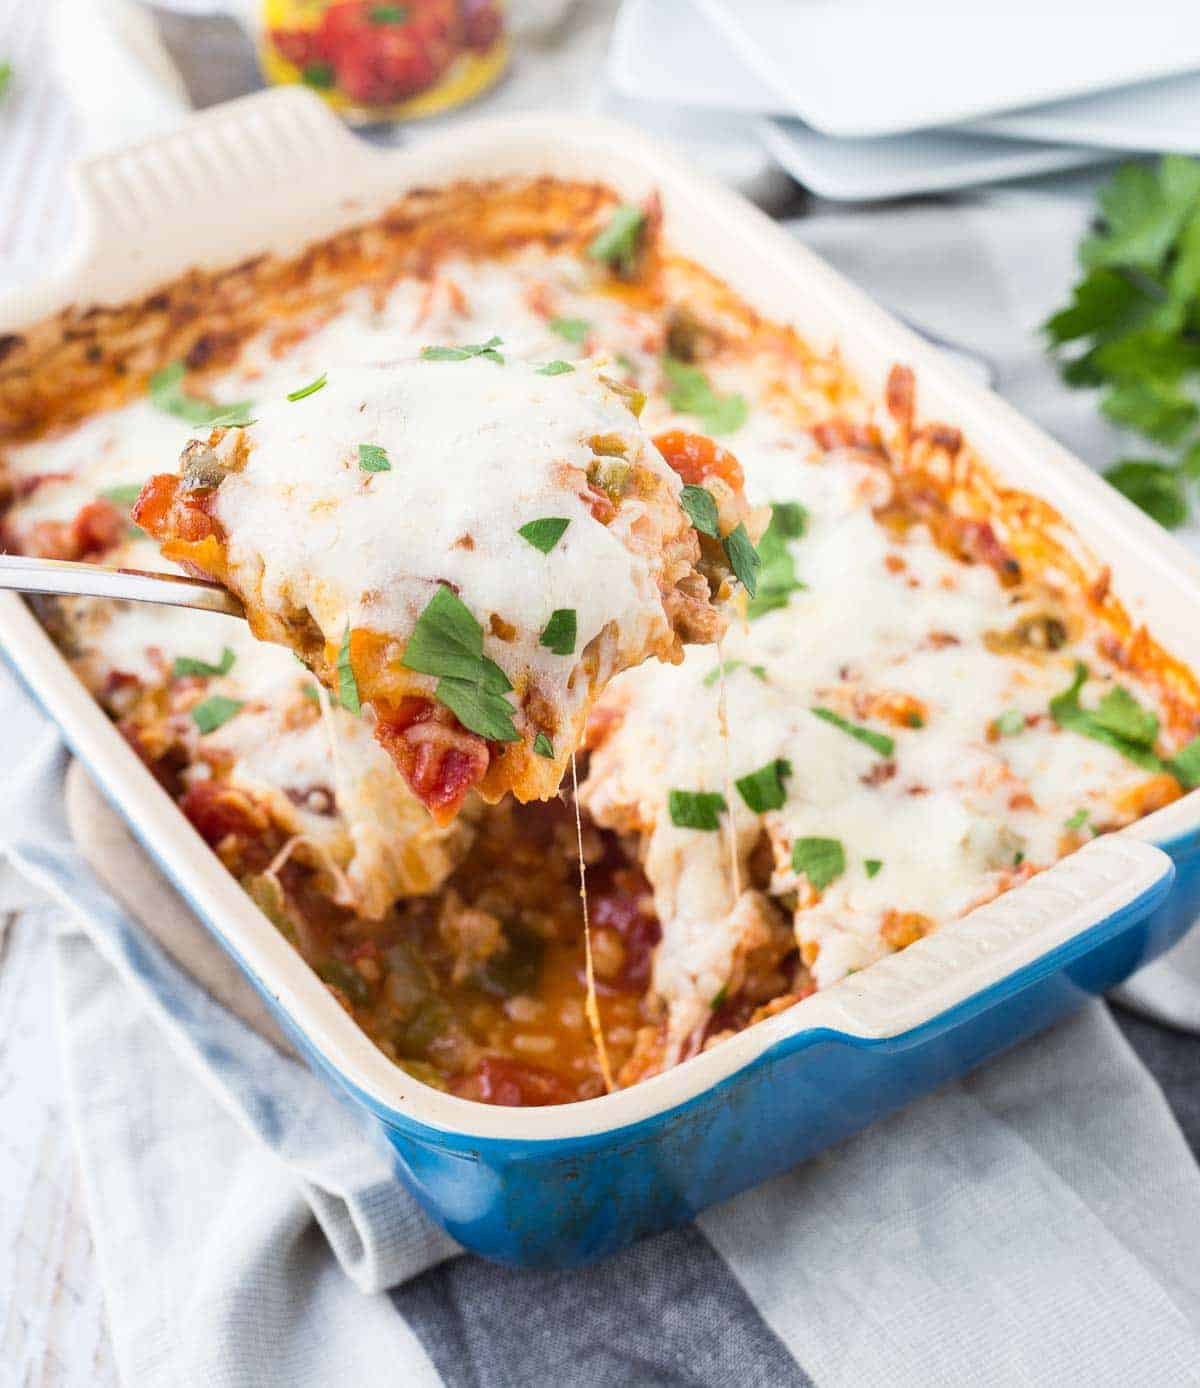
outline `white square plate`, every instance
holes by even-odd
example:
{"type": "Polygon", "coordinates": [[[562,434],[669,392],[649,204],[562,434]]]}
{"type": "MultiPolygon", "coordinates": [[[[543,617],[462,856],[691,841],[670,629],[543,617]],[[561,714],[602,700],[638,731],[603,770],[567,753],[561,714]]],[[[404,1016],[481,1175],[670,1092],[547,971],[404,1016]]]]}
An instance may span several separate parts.
{"type": "Polygon", "coordinates": [[[763,109],[779,105],[824,133],[845,137],[868,137],[959,123],[1000,112],[1176,74],[1200,67],[1200,7],[1191,0],[1141,0],[1135,9],[1111,0],[850,0],[696,0],[732,51],[775,95],[763,109]]]}
{"type": "Polygon", "coordinates": [[[608,73],[613,88],[625,98],[642,102],[758,114],[789,114],[789,105],[731,50],[728,40],[692,0],[625,0],[614,26],[609,52],[608,73]]]}
{"type": "MultiPolygon", "coordinates": [[[[626,0],[615,27],[609,58],[609,80],[616,94],[605,109],[670,138],[693,129],[745,131],[751,112],[780,114],[787,105],[733,52],[723,34],[693,0],[626,0]]],[[[1044,144],[986,138],[982,133],[928,132],[873,139],[841,139],[825,136],[794,120],[764,121],[757,128],[769,153],[791,174],[817,194],[836,200],[868,200],[905,196],[1045,173],[1096,162],[1105,157],[1078,150],[1048,149],[1044,144]]],[[[744,180],[734,178],[735,185],[755,196],[744,180]]],[[[714,170],[729,178],[723,165],[714,170]]]]}
{"type": "Polygon", "coordinates": [[[1071,100],[1019,110],[971,124],[970,130],[1002,136],[1101,146],[1112,149],[1200,154],[1200,74],[1188,74],[1097,93],[1071,100]]]}
{"type": "Polygon", "coordinates": [[[758,128],[767,150],[794,178],[819,195],[836,201],[864,201],[910,196],[1045,174],[1104,162],[1112,156],[1109,151],[1029,142],[958,131],[929,131],[886,137],[840,139],[823,135],[796,120],[769,118],[762,120],[758,128]]]}

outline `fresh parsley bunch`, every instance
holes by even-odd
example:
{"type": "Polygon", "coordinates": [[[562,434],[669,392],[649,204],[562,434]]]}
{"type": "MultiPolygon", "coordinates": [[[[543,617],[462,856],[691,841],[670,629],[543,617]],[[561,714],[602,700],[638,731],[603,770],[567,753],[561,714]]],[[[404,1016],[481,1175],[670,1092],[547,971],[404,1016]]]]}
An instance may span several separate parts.
{"type": "Polygon", "coordinates": [[[1121,167],[1099,194],[1099,219],[1078,250],[1084,277],[1074,286],[1071,303],[1050,318],[1043,327],[1069,386],[1103,388],[1101,409],[1108,418],[1158,446],[1158,455],[1122,459],[1105,471],[1105,478],[1166,528],[1175,528],[1189,519],[1192,485],[1200,479],[1200,161],[1169,154],[1154,168],[1138,164],[1121,167]]]}

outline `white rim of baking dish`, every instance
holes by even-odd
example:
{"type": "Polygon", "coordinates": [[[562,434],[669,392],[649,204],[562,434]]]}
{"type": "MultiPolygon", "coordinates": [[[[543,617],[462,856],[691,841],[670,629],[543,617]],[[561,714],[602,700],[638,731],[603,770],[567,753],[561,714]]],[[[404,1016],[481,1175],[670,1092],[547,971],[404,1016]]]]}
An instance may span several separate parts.
{"type": "MultiPolygon", "coordinates": [[[[1200,665],[1200,562],[1047,436],[950,364],[752,206],[686,165],[655,141],[610,120],[546,114],[473,122],[399,150],[374,150],[349,133],[313,94],[287,87],[204,112],[174,133],[83,164],[76,175],[82,230],[69,264],[48,283],[0,298],[0,326],[14,332],[70,304],[116,303],[139,297],[196,265],[219,269],[266,250],[285,252],[371,216],[413,187],[466,179],[545,174],[605,181],[631,199],[659,190],[672,247],[715,270],[751,304],[774,317],[801,317],[788,303],[818,305],[829,336],[843,356],[869,389],[880,390],[889,364],[902,359],[916,370],[924,416],[953,419],[995,471],[1048,499],[1114,567],[1115,586],[1137,616],[1152,611],[1156,635],[1191,662],[1200,665]]],[[[781,1043],[816,1030],[874,1042],[901,1035],[965,1001],[1131,904],[1171,872],[1170,858],[1154,845],[1200,829],[1200,790],[1116,835],[1098,839],[1042,874],[922,941],[663,1074],[601,1098],[551,1108],[501,1108],[456,1098],[413,1079],[380,1052],[219,862],[83,686],[26,606],[14,595],[0,595],[0,640],[78,754],[173,881],[260,987],[349,1085],[394,1117],[469,1138],[527,1141],[587,1138],[649,1119],[698,1096],[781,1043]]]]}

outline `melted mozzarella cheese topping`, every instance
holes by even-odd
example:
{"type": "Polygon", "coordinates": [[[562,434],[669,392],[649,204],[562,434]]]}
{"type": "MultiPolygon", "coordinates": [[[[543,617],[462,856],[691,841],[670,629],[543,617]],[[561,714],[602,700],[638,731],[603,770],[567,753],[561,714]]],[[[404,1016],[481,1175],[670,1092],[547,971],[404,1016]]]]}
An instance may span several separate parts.
{"type": "MultiPolygon", "coordinates": [[[[528,364],[472,359],[330,369],[326,386],[305,399],[264,404],[246,433],[248,463],[221,483],[213,511],[226,533],[233,585],[272,612],[310,611],[329,643],[339,644],[348,623],[406,640],[439,584],[450,584],[485,629],[485,650],[516,683],[532,671],[540,691],[565,704],[576,663],[542,646],[539,637],[556,608],[576,613],[578,654],[607,627],[615,628],[624,665],[671,640],[660,589],[662,527],[646,500],[631,494],[609,526],[594,519],[584,494],[595,451],[588,441],[603,435],[620,442],[625,461],[651,470],[676,499],[682,486],[621,400],[588,368],[547,377],[528,364]],[[570,521],[560,541],[545,555],[517,533],[521,527],[546,516],[570,521]],[[360,444],[386,449],[389,470],[369,473],[358,465],[360,444]],[[493,615],[517,630],[512,640],[501,640],[488,631],[493,615]]],[[[676,504],[674,528],[684,523],[676,504]]]]}
{"type": "MultiPolygon", "coordinates": [[[[303,835],[342,868],[359,893],[358,909],[374,916],[397,896],[435,889],[467,849],[469,830],[437,831],[387,756],[347,713],[333,709],[334,737],[319,735],[319,722],[290,727],[286,714],[313,684],[287,651],[252,638],[245,623],[207,613],[79,599],[63,605],[74,663],[87,684],[103,698],[113,676],[134,676],[153,689],[167,680],[174,657],[187,656],[217,665],[226,646],[235,651],[234,668],[207,688],[244,703],[236,717],[212,734],[202,735],[187,721],[199,755],[218,745],[236,754],[226,778],[259,798],[286,832],[303,835]],[[334,788],[334,813],[317,814],[305,807],[311,787],[334,788]],[[334,743],[341,748],[340,775],[335,768],[334,743]]],[[[503,264],[448,260],[435,280],[401,279],[382,297],[366,289],[349,294],[339,312],[279,350],[270,332],[246,344],[239,366],[206,385],[216,401],[279,399],[326,369],[331,361],[370,366],[413,358],[430,342],[481,342],[501,335],[506,358],[536,362],[579,357],[586,348],[564,340],[530,304],[534,292],[552,288],[561,316],[589,321],[594,341],[623,352],[644,374],[654,361],[644,345],[648,319],[619,300],[587,294],[589,276],[574,258],[531,249],[503,264]]],[[[59,433],[5,451],[6,472],[20,487],[20,498],[3,519],[21,545],[41,522],[68,522],[88,503],[114,488],[136,488],[180,452],[192,428],[143,397],[59,433]]],[[[105,561],[146,570],[170,567],[148,539],[132,539],[105,561]]],[[[521,558],[547,578],[546,560],[527,545],[521,558]]],[[[494,362],[440,364],[450,374],[476,365],[495,374],[494,362]]],[[[572,380],[566,375],[541,379],[547,388],[572,380]]],[[[320,402],[323,392],[288,408],[320,402]]]]}
{"type": "MultiPolygon", "coordinates": [[[[1042,659],[996,656],[981,643],[983,631],[1010,628],[1017,615],[989,569],[954,564],[917,528],[900,544],[875,525],[869,509],[885,497],[882,475],[843,454],[817,459],[806,434],[761,402],[780,363],[767,365],[726,363],[708,370],[715,389],[745,394],[750,420],[724,442],[742,462],[753,502],[800,500],[810,512],[807,534],[790,547],[798,575],[809,585],[786,608],[728,632],[721,655],[693,648],[679,667],[647,665],[616,678],[606,699],[626,713],[623,725],[595,755],[582,796],[598,821],[638,833],[664,932],[653,975],[679,1046],[706,1020],[762,910],[749,890],[735,903],[727,835],[675,828],[665,808],[669,788],[727,792],[714,669],[718,660],[745,662],[726,676],[732,773],[737,778],[782,755],[793,764],[783,809],[760,818],[731,796],[734,839],[744,859],[765,828],[775,848],[774,908],[788,910],[822,987],[888,951],[881,929],[888,910],[915,910],[943,923],[1009,881],[1018,853],[1037,866],[1054,860],[1059,830],[1081,809],[1099,824],[1145,775],[1102,744],[1055,729],[1046,715],[1049,699],[1069,683],[1073,658],[1088,661],[1094,679],[1112,679],[1111,665],[1087,641],[1042,659]],[[790,866],[790,843],[798,835],[839,839],[847,868],[812,905],[790,866]],[[817,702],[895,739],[895,774],[875,788],[862,782],[883,759],[807,710],[817,702]],[[928,709],[924,728],[899,728],[853,710],[854,693],[884,688],[918,696],[928,709]],[[1040,718],[1023,733],[989,742],[987,724],[1009,707],[1040,718]],[[954,635],[960,644],[936,646],[927,639],[935,630],[954,635]],[[906,568],[893,574],[882,561],[894,549],[906,568]]],[[[310,720],[292,732],[282,714],[311,681],[287,653],[251,639],[243,624],[207,614],[82,602],[72,605],[78,661],[92,689],[118,671],[157,683],[176,654],[218,662],[226,644],[238,653],[233,671],[210,688],[246,702],[242,713],[197,744],[219,741],[235,758],[230,780],[254,788],[289,831],[324,839],[368,894],[403,891],[408,790],[363,727],[338,709],[333,740],[310,720]],[[334,815],[317,814],[305,793],[315,786],[335,787],[334,815]],[[370,794],[349,790],[360,774],[370,794]]],[[[500,264],[449,260],[432,281],[401,280],[379,301],[365,290],[349,296],[342,311],[278,355],[269,335],[249,344],[240,367],[211,386],[217,400],[280,398],[335,362],[374,364],[410,359],[430,342],[481,342],[499,334],[507,358],[541,362],[601,349],[627,357],[642,382],[654,380],[660,323],[617,297],[587,293],[587,273],[575,260],[531,250],[500,264]],[[583,347],[562,340],[530,303],[548,296],[555,315],[589,324],[583,347]]],[[[16,534],[40,520],[67,520],[105,488],[141,482],[183,447],[188,427],[139,400],[59,436],[5,451],[10,474],[19,482],[50,473],[5,518],[16,534]]],[[[652,395],[641,421],[648,432],[695,425],[652,395]]],[[[143,541],[111,561],[149,569],[163,563],[143,541]]],[[[288,407],[298,422],[330,400],[327,389],[288,407]]],[[[440,363],[449,383],[463,370],[499,373],[494,362],[440,363]]],[[[812,393],[811,419],[828,407],[818,387],[797,379],[795,398],[812,393]]],[[[420,859],[441,871],[463,841],[453,840],[443,860],[423,846],[420,859]]],[[[548,563],[528,546],[522,558],[548,578],[548,563]]],[[[539,378],[547,391],[575,377],[539,378]]],[[[1144,703],[1155,699],[1122,676],[1144,703]]],[[[544,608],[571,605],[557,594],[544,608]]]]}
{"type": "Polygon", "coordinates": [[[233,759],[227,778],[268,806],[275,821],[303,841],[319,865],[344,869],[349,896],[340,902],[371,918],[381,917],[397,897],[428,893],[441,884],[465,854],[473,836],[466,820],[441,829],[410,792],[364,722],[335,707],[325,707],[324,716],[312,722],[296,716],[298,700],[293,696],[289,703],[255,703],[205,738],[205,754],[226,753],[233,759]]]}
{"type": "Polygon", "coordinates": [[[1034,658],[992,653],[984,636],[1009,630],[1021,614],[991,568],[953,560],[918,526],[900,541],[875,521],[873,510],[891,494],[887,474],[847,453],[803,462],[792,448],[772,449],[765,421],[760,448],[738,447],[752,500],[799,500],[808,511],[806,534],[789,546],[797,576],[806,586],[784,607],[731,630],[722,644],[730,744],[717,737],[720,686],[712,651],[689,650],[682,667],[647,666],[621,676],[605,700],[624,720],[593,755],[582,801],[599,823],[644,835],[644,863],[664,931],[652,980],[669,1013],[669,1052],[676,1056],[725,988],[744,938],[748,892],[736,901],[728,835],[675,826],[666,807],[670,789],[726,793],[726,755],[735,781],[782,757],[791,765],[784,806],[759,818],[735,791],[730,808],[741,865],[765,827],[777,862],[770,893],[795,906],[794,931],[819,988],[889,952],[883,926],[890,912],[918,913],[939,925],[1008,886],[1022,863],[1045,866],[1056,860],[1063,824],[1080,809],[1111,822],[1114,800],[1146,775],[1111,748],[1057,728],[1048,715],[1049,700],[1068,685],[1079,657],[1103,677],[1100,654],[1085,644],[1034,658]],[[792,843],[805,837],[838,840],[847,868],[814,902],[807,880],[791,868],[792,843]],[[869,713],[889,693],[915,698],[924,709],[922,727],[893,724],[869,713]],[[811,712],[818,706],[894,740],[890,758],[811,712]],[[1017,736],[988,739],[989,725],[1009,708],[1038,718],[1017,736]]]}

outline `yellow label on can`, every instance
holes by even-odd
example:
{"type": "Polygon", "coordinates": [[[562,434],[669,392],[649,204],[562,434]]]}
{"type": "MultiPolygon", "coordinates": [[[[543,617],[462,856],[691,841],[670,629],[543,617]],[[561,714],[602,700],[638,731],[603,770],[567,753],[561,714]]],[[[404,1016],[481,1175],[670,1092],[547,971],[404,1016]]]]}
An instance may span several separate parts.
{"type": "Polygon", "coordinates": [[[509,56],[504,0],[405,0],[401,3],[385,3],[381,0],[263,0],[259,53],[264,77],[273,84],[305,83],[348,119],[359,122],[416,118],[445,111],[478,95],[501,76],[509,56]]]}

